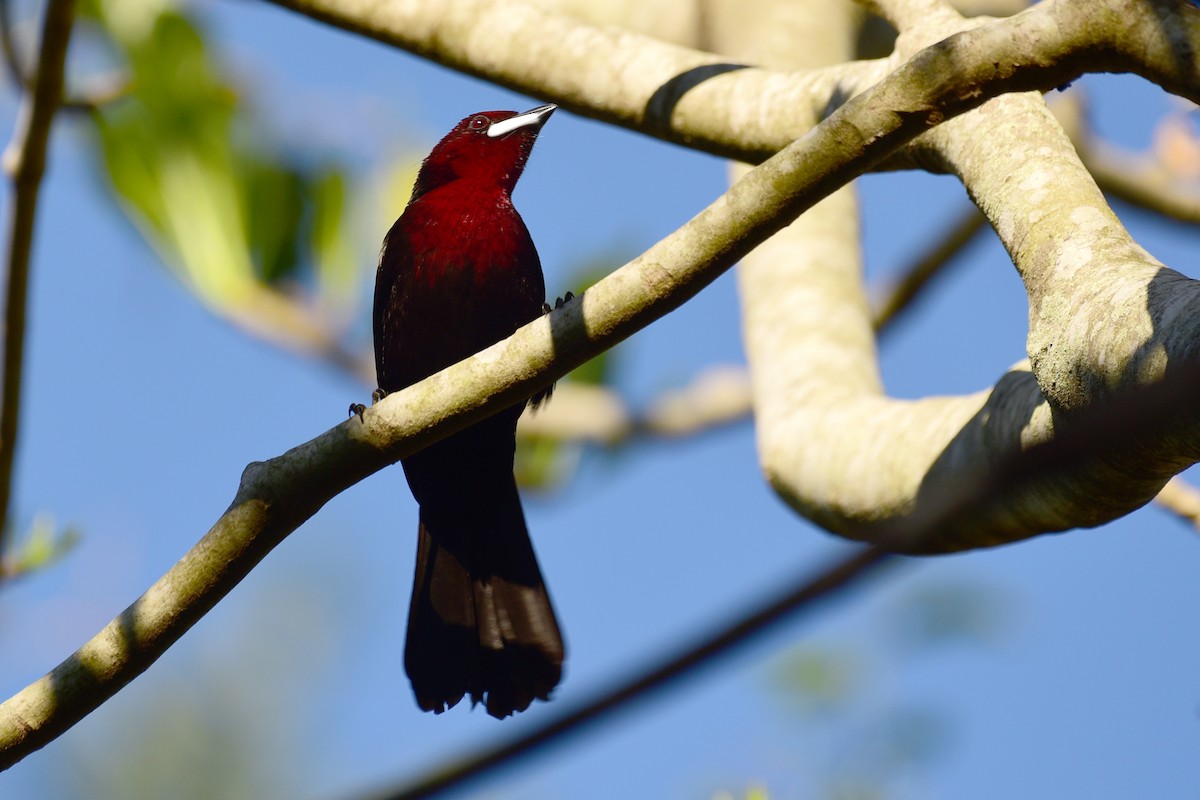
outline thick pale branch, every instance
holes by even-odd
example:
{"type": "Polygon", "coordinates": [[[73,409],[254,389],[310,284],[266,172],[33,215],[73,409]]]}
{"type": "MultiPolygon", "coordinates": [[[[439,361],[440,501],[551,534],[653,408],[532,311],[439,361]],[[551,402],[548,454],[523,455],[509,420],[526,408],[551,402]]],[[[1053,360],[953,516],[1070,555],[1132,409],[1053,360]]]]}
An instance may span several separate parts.
{"type": "Polygon", "coordinates": [[[990,220],[1016,265],[1030,298],[1029,352],[1033,368],[1056,414],[1071,414],[1124,387],[1159,379],[1171,362],[1192,359],[1200,346],[1200,293],[1196,283],[1163,266],[1136,244],[1119,222],[1063,132],[1038,97],[1012,96],[993,101],[971,116],[956,120],[926,138],[950,170],[957,174],[990,220]]]}
{"type": "Polygon", "coordinates": [[[710,53],[669,44],[614,27],[594,27],[567,15],[508,0],[465,0],[448,4],[403,0],[383,4],[366,0],[270,0],[280,5],[336,26],[388,43],[449,67],[531,95],[553,101],[575,112],[717,154],[757,163],[786,146],[805,129],[804,120],[824,107],[836,92],[842,72],[867,69],[872,75],[865,86],[883,77],[882,64],[789,74],[751,68],[710,53]]]}
{"type": "MultiPolygon", "coordinates": [[[[747,311],[747,343],[753,369],[761,457],[772,484],[795,508],[832,531],[873,542],[886,521],[922,513],[923,505],[956,489],[965,474],[982,469],[1009,453],[1053,438],[1077,413],[1129,386],[1163,379],[1170,365],[1196,359],[1200,296],[1197,285],[1154,261],[1122,229],[1039,96],[1002,97],[925,135],[916,147],[921,161],[957,174],[1007,246],[1031,296],[1030,367],[1015,367],[990,391],[962,398],[930,398],[916,402],[888,400],[870,383],[875,358],[863,341],[867,327],[851,264],[804,255],[801,238],[789,247],[786,234],[748,258],[741,276],[747,311]]],[[[1088,458],[1044,484],[1016,486],[986,514],[921,546],[933,551],[997,544],[1045,532],[1105,522],[1147,503],[1173,474],[1200,457],[1197,417],[1184,403],[1176,432],[1088,458]]],[[[1059,35],[1043,6],[1014,18],[1010,34],[1030,42],[1059,35]]],[[[1115,4],[1059,4],[1051,8],[1065,26],[1073,5],[1077,25],[1094,13],[1101,22],[1115,4]]],[[[1180,29],[1195,31],[1196,9],[1143,3],[1180,29]]],[[[972,33],[988,37],[1002,26],[992,24],[942,41],[935,49],[972,33]]],[[[933,29],[906,38],[936,40],[954,31],[933,29]]]]}
{"type": "MultiPolygon", "coordinates": [[[[1128,151],[1115,146],[1096,133],[1089,119],[1088,101],[1085,92],[1073,90],[1065,94],[1047,96],[1048,106],[1072,142],[1083,164],[1106,195],[1155,213],[1192,225],[1200,224],[1200,187],[1195,179],[1195,168],[1189,168],[1182,175],[1169,161],[1171,154],[1161,150],[1161,144],[1145,152],[1128,151]]],[[[1188,158],[1200,151],[1185,122],[1174,117],[1179,121],[1188,158]]],[[[1159,131],[1173,119],[1169,117],[1158,122],[1159,131]]]]}
{"type": "MultiPolygon", "coordinates": [[[[715,154],[756,164],[803,132],[807,118],[877,83],[904,58],[844,64],[822,69],[786,72],[743,67],[717,55],[672,45],[615,28],[590,26],[573,18],[511,0],[459,0],[453,4],[403,0],[381,4],[372,0],[269,0],[278,5],[398,47],[447,66],[559,104],[575,112],[715,154]]],[[[1200,65],[1188,55],[1200,38],[1200,10],[1182,0],[1070,0],[1043,3],[1004,21],[966,20],[963,27],[987,27],[991,35],[971,41],[974,49],[956,45],[938,67],[944,80],[955,81],[987,64],[1011,89],[1057,87],[1084,71],[1129,71],[1140,75],[1181,96],[1200,102],[1200,65]],[[1053,83],[1042,80],[1053,72],[1060,76],[1053,83]]],[[[954,12],[945,12],[932,21],[941,21],[954,12]]],[[[968,79],[963,89],[978,91],[968,79]]]]}

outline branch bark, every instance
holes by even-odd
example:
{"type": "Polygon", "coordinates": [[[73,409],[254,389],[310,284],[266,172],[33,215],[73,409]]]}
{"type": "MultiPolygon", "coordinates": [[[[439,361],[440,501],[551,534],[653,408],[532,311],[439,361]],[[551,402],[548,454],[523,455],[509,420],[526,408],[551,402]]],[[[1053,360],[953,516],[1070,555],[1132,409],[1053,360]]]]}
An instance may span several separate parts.
{"type": "MultiPolygon", "coordinates": [[[[670,44],[615,28],[595,28],[573,18],[511,0],[461,0],[450,5],[401,0],[382,5],[370,0],[269,0],[274,4],[408,51],[448,67],[556,103],[576,113],[635,130],[695,149],[755,164],[782,149],[807,129],[809,119],[878,83],[918,47],[888,59],[785,72],[729,63],[728,57],[670,44]]],[[[1068,2],[1045,2],[1002,22],[979,17],[959,24],[988,29],[987,44],[972,52],[957,45],[939,65],[947,82],[993,70],[1007,74],[991,76],[1011,84],[1009,90],[1059,87],[1085,71],[1132,71],[1176,94],[1200,102],[1200,64],[1180,55],[1200,36],[1197,10],[1183,0],[1072,0],[1068,2]],[[1048,69],[1059,73],[1058,83],[1043,84],[1048,69]],[[982,60],[997,55],[994,65],[982,60]]],[[[964,91],[979,90],[968,80],[964,91]]]]}
{"type": "MultiPolygon", "coordinates": [[[[910,148],[919,162],[957,175],[998,232],[1026,284],[1031,304],[1029,349],[1033,366],[1016,366],[989,391],[965,397],[896,401],[883,396],[856,266],[838,258],[820,261],[797,254],[804,244],[774,254],[760,247],[741,270],[761,461],[774,488],[798,511],[834,533],[875,542],[884,528],[961,484],[964,473],[984,469],[1008,454],[1054,438],[1080,412],[1130,385],[1162,380],[1170,366],[1196,357],[1197,285],[1151,259],[1123,230],[1039,96],[1010,94],[932,130],[910,148]]],[[[1194,418],[1169,441],[1155,439],[1115,454],[1083,459],[1075,472],[1054,475],[1044,486],[1017,485],[996,503],[992,512],[922,544],[922,552],[938,552],[1005,543],[1041,533],[1104,523],[1148,503],[1173,474],[1200,457],[1194,418]]],[[[990,23],[966,33],[954,33],[979,23],[929,11],[929,3],[886,3],[895,19],[911,26],[901,32],[899,46],[910,48],[941,39],[925,53],[973,34],[996,35],[1009,23],[990,23]]],[[[1068,29],[1090,18],[1096,26],[1139,25],[1139,19],[1109,17],[1116,4],[1060,4],[1035,8],[1009,21],[1014,44],[1056,37],[1051,12],[1068,29]]],[[[1142,4],[1141,24],[1152,10],[1168,32],[1191,31],[1195,42],[1197,10],[1189,5],[1142,4]]],[[[964,61],[942,64],[948,79],[959,80],[964,61]]],[[[1076,52],[1070,59],[1090,63],[1092,56],[1076,52]]],[[[1033,52],[1023,64],[1040,63],[1033,52]]]]}

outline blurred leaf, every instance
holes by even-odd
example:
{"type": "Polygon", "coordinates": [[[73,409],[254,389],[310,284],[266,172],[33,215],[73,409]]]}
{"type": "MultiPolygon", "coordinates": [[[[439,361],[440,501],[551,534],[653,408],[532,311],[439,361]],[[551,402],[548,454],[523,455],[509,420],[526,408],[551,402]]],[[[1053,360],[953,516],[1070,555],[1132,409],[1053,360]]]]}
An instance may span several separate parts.
{"type": "Polygon", "coordinates": [[[394,159],[382,172],[382,180],[378,186],[379,203],[377,207],[380,215],[372,226],[373,230],[378,229],[387,230],[401,213],[409,201],[421,163],[420,157],[410,153],[403,153],[394,159]]]}
{"type": "Polygon", "coordinates": [[[311,247],[322,297],[333,297],[339,306],[355,292],[361,275],[356,251],[351,244],[347,228],[349,194],[345,172],[339,166],[328,164],[321,168],[312,182],[310,190],[313,201],[311,232],[311,247]]]}
{"type": "Polygon", "coordinates": [[[518,438],[514,466],[514,474],[519,485],[527,489],[548,491],[558,487],[573,474],[582,454],[582,448],[576,444],[545,437],[522,436],[518,438]]]}
{"type": "Polygon", "coordinates": [[[945,583],[922,586],[907,596],[893,612],[898,619],[888,625],[903,646],[921,648],[953,642],[981,643],[993,637],[1000,627],[1002,612],[1000,601],[994,592],[985,587],[964,583],[945,583]]]}
{"type": "Polygon", "coordinates": [[[299,235],[305,224],[303,198],[308,192],[307,180],[299,172],[268,160],[250,158],[244,160],[242,179],[246,198],[243,207],[246,216],[244,225],[249,234],[249,247],[258,278],[265,283],[272,284],[294,277],[302,254],[299,235]]]}
{"type": "Polygon", "coordinates": [[[947,750],[951,741],[951,727],[945,716],[937,711],[925,708],[911,707],[896,710],[885,720],[882,732],[887,741],[892,757],[900,768],[917,763],[927,763],[947,750]]]}
{"type": "Polygon", "coordinates": [[[130,74],[130,91],[118,101],[103,105],[94,116],[98,146],[111,186],[127,216],[170,268],[207,307],[257,334],[300,349],[328,352],[339,329],[326,312],[351,309],[359,297],[358,282],[363,278],[347,227],[349,196],[345,169],[329,159],[318,168],[306,163],[263,135],[262,126],[239,100],[239,88],[226,77],[207,48],[199,28],[187,16],[163,3],[140,0],[92,0],[91,9],[108,34],[115,56],[130,74]]]}
{"type": "Polygon", "coordinates": [[[46,568],[66,556],[78,543],[81,537],[78,529],[70,526],[58,531],[53,516],[40,513],[34,520],[29,530],[5,559],[4,575],[8,578],[19,577],[46,568]]]}
{"type": "Polygon", "coordinates": [[[775,671],[774,682],[807,713],[829,712],[845,704],[859,688],[857,661],[849,651],[838,651],[826,648],[803,647],[786,654],[775,671]]]}
{"type": "MultiPolygon", "coordinates": [[[[769,800],[769,793],[765,786],[751,786],[746,792],[744,796],[745,800],[769,800]]],[[[735,800],[736,795],[732,792],[727,790],[722,790],[717,792],[713,796],[713,800],[735,800]]]]}
{"type": "Polygon", "coordinates": [[[101,109],[96,116],[96,127],[110,180],[130,217],[163,258],[207,302],[218,305],[239,293],[241,284],[254,278],[244,223],[244,197],[237,180],[230,134],[236,96],[211,67],[201,36],[186,17],[153,3],[153,22],[130,20],[131,0],[107,0],[99,5],[100,18],[114,37],[114,44],[129,64],[132,91],[121,100],[101,109]]]}

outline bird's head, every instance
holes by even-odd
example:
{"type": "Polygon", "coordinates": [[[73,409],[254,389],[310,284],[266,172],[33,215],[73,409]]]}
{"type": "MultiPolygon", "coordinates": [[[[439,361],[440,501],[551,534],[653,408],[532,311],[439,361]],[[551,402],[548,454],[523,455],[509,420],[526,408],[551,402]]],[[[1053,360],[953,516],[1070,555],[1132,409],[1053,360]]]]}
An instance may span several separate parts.
{"type": "Polygon", "coordinates": [[[548,104],[520,113],[509,111],[486,111],[473,114],[460,121],[433,149],[423,163],[418,175],[410,203],[428,192],[456,181],[468,181],[511,193],[522,171],[541,128],[556,109],[556,105],[548,104]]]}

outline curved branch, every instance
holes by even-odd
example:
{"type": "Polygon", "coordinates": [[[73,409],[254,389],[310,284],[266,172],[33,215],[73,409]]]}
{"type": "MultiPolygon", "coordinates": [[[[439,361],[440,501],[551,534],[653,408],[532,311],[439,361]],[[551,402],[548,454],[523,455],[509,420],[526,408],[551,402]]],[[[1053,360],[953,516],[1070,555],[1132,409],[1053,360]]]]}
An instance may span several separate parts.
{"type": "Polygon", "coordinates": [[[12,181],[12,194],[8,207],[6,225],[5,292],[2,388],[0,392],[0,553],[4,550],[5,538],[9,529],[9,510],[16,445],[19,423],[29,271],[38,201],[52,122],[62,100],[66,56],[74,15],[74,0],[51,0],[45,9],[37,68],[32,87],[23,97],[13,138],[4,154],[4,167],[12,181]]]}
{"type": "MultiPolygon", "coordinates": [[[[772,485],[790,505],[829,531],[872,542],[889,523],[921,512],[922,505],[961,482],[963,474],[1069,429],[1073,415],[1129,385],[1161,380],[1169,365],[1193,359],[1200,336],[1200,287],[1150,259],[1121,228],[1040,97],[1012,95],[931,130],[911,148],[920,162],[957,174],[997,230],[1024,279],[1032,307],[1029,349],[1034,367],[1015,367],[990,390],[966,397],[895,401],[882,396],[860,279],[853,265],[806,251],[803,239],[786,245],[790,232],[747,258],[741,276],[761,460],[772,485]]],[[[1046,486],[1015,486],[989,514],[922,546],[924,551],[943,551],[1000,544],[1046,532],[1101,524],[1148,503],[1172,475],[1200,457],[1195,425],[1182,422],[1175,436],[1083,460],[1073,474],[1058,476],[1046,486]]],[[[1122,26],[1161,25],[1159,40],[1187,31],[1193,38],[1174,37],[1178,57],[1200,40],[1200,9],[1182,3],[1062,3],[1039,6],[1009,20],[954,34],[949,22],[914,16],[929,28],[901,33],[906,46],[950,35],[922,53],[978,36],[1007,35],[1013,48],[1033,47],[1021,63],[1035,69],[1049,51],[1081,65],[1116,47],[1122,26]],[[1058,47],[1090,24],[1096,37],[1110,37],[1095,53],[1058,47]],[[1117,6],[1143,12],[1124,18],[1108,18],[1117,6]]],[[[951,58],[940,73],[957,82],[973,62],[951,58]]],[[[1166,56],[1151,43],[1147,61],[1161,67],[1166,56]]],[[[1178,62],[1195,71],[1194,58],[1178,62]]],[[[996,61],[999,74],[1010,68],[996,61]]]]}
{"type": "MultiPolygon", "coordinates": [[[[808,119],[877,83],[904,60],[900,54],[880,61],[855,62],[819,69],[784,72],[730,64],[723,56],[669,44],[612,27],[600,28],[514,0],[458,0],[452,4],[406,0],[382,4],[369,0],[267,0],[282,7],[405,50],[451,68],[560,105],[577,113],[703,151],[756,164],[778,151],[806,130],[808,119]]],[[[980,57],[995,57],[996,79],[1043,90],[1066,84],[1083,71],[1131,71],[1179,95],[1200,103],[1200,61],[1182,56],[1200,37],[1200,11],[1184,0],[1070,0],[1042,3],[1018,15],[998,21],[979,18],[958,22],[962,29],[985,28],[993,33],[978,53],[954,48],[963,61],[942,61],[943,79],[957,82],[961,70],[980,72],[980,57]],[[1049,84],[1040,80],[1048,70],[1061,70],[1059,83],[1049,84]]]]}
{"type": "Polygon", "coordinates": [[[468,0],[452,3],[398,2],[381,4],[366,0],[268,0],[276,4],[330,24],[390,44],[443,65],[529,95],[550,99],[571,111],[719,155],[757,163],[783,148],[806,129],[805,118],[819,112],[836,92],[844,72],[867,71],[866,86],[885,76],[883,62],[866,62],[824,70],[785,74],[732,63],[721,56],[664,42],[613,27],[594,27],[574,18],[513,0],[468,0]]]}

